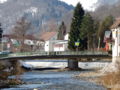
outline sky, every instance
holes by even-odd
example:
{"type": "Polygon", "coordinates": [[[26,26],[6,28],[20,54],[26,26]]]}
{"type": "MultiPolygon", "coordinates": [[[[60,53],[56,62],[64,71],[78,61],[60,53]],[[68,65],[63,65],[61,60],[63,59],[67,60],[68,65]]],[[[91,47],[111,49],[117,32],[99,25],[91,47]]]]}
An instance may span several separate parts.
{"type": "Polygon", "coordinates": [[[99,0],[59,0],[65,2],[74,6],[77,6],[75,5],[79,2],[82,4],[83,8],[87,10],[94,11],[97,5],[96,5],[98,1],[99,0]]]}
{"type": "Polygon", "coordinates": [[[0,0],[0,3],[3,3],[7,1],[8,0],[0,0]]]}
{"type": "MultiPolygon", "coordinates": [[[[82,5],[84,9],[94,11],[96,6],[94,5],[96,4],[98,0],[59,0],[65,2],[66,2],[66,3],[71,5],[76,6],[76,5],[79,1],[82,5]]],[[[5,2],[7,2],[7,0],[0,0],[0,2],[1,4],[5,2]]]]}
{"type": "MultiPolygon", "coordinates": [[[[77,6],[75,5],[79,2],[82,4],[83,8],[87,10],[94,11],[96,6],[94,5],[96,4],[98,0],[59,0],[65,2],[68,4],[72,4],[70,5],[77,6]]],[[[1,4],[7,1],[8,0],[0,0],[0,2],[1,4]]]]}

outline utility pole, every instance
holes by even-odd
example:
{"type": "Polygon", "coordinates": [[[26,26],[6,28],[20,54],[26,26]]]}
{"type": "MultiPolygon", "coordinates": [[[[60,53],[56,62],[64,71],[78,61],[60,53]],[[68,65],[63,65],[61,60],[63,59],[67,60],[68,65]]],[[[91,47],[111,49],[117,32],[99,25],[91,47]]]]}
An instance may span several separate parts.
{"type": "Polygon", "coordinates": [[[3,31],[1,27],[1,23],[0,25],[0,51],[2,51],[2,46],[3,48],[2,43],[2,37],[3,31]]]}

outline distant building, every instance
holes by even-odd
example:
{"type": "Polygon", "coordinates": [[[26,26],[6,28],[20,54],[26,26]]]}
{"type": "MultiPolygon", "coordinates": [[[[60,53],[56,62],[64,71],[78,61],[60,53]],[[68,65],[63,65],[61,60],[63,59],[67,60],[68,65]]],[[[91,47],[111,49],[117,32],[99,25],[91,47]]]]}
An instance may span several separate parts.
{"type": "Polygon", "coordinates": [[[112,52],[113,54],[112,53],[113,57],[119,57],[120,55],[120,19],[117,19],[113,25],[111,26],[112,34],[112,52]]]}
{"type": "Polygon", "coordinates": [[[40,39],[44,41],[45,42],[44,45],[44,50],[48,52],[53,51],[66,51],[67,50],[68,42],[68,38],[66,34],[65,38],[64,36],[65,40],[57,40],[57,34],[59,33],[55,32],[44,32],[46,33],[42,33],[40,37],[40,39]]]}
{"type": "Polygon", "coordinates": [[[52,41],[57,40],[57,32],[45,32],[40,35],[40,39],[44,41],[44,51],[53,51],[54,46],[53,48],[53,46],[54,42],[52,41]]]}
{"type": "Polygon", "coordinates": [[[45,32],[40,35],[40,40],[47,41],[53,40],[57,40],[57,32],[45,32]]]}
{"type": "Polygon", "coordinates": [[[110,30],[106,30],[108,31],[105,31],[104,41],[105,45],[105,50],[109,52],[110,51],[112,51],[112,45],[111,41],[112,35],[112,31],[110,30]]]}
{"type": "MultiPolygon", "coordinates": [[[[16,37],[13,35],[6,35],[4,34],[2,39],[3,45],[4,43],[3,50],[9,50],[13,52],[19,52],[21,45],[20,41],[21,39],[16,37]]],[[[31,35],[27,35],[25,38],[24,43],[26,47],[26,51],[35,51],[39,49],[45,44],[42,43],[44,42],[40,40],[35,38],[35,37],[31,35]]]]}
{"type": "Polygon", "coordinates": [[[54,51],[67,51],[68,49],[68,41],[66,40],[58,40],[60,41],[57,40],[54,45],[54,51]]]}

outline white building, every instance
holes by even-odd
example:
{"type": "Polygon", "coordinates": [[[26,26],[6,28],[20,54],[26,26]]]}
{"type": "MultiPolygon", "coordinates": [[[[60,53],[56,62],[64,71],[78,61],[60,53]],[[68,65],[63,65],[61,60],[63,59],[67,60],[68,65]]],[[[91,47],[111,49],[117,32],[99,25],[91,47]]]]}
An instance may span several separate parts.
{"type": "Polygon", "coordinates": [[[46,51],[66,51],[67,50],[68,42],[68,35],[66,34],[64,38],[66,39],[64,40],[57,40],[57,32],[46,32],[40,35],[42,36],[39,38],[45,42],[44,49],[46,51]]]}
{"type": "Polygon", "coordinates": [[[113,25],[111,26],[112,34],[112,56],[115,57],[119,57],[120,55],[120,19],[117,19],[113,25]]]}
{"type": "Polygon", "coordinates": [[[57,32],[45,32],[41,34],[40,39],[44,41],[44,50],[47,51],[53,51],[54,46],[53,48],[54,45],[54,42],[52,41],[57,40],[57,32]]]}
{"type": "Polygon", "coordinates": [[[68,41],[66,40],[58,40],[60,41],[56,41],[54,45],[54,51],[67,51],[68,49],[68,41]]]}

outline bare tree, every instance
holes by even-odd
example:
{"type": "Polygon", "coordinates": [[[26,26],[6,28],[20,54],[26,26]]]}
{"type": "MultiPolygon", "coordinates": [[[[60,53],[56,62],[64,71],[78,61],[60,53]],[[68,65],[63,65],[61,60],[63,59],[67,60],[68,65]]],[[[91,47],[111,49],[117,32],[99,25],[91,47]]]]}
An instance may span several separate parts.
{"type": "Polygon", "coordinates": [[[48,32],[57,31],[58,29],[57,21],[53,19],[52,19],[50,20],[46,23],[47,24],[42,25],[42,31],[40,32],[48,32]]]}
{"type": "Polygon", "coordinates": [[[20,45],[21,43],[20,47],[20,51],[23,52],[24,52],[25,48],[25,46],[24,42],[29,31],[31,27],[31,23],[27,21],[23,16],[16,24],[13,29],[12,32],[12,34],[18,41],[19,39],[20,45]]]}

